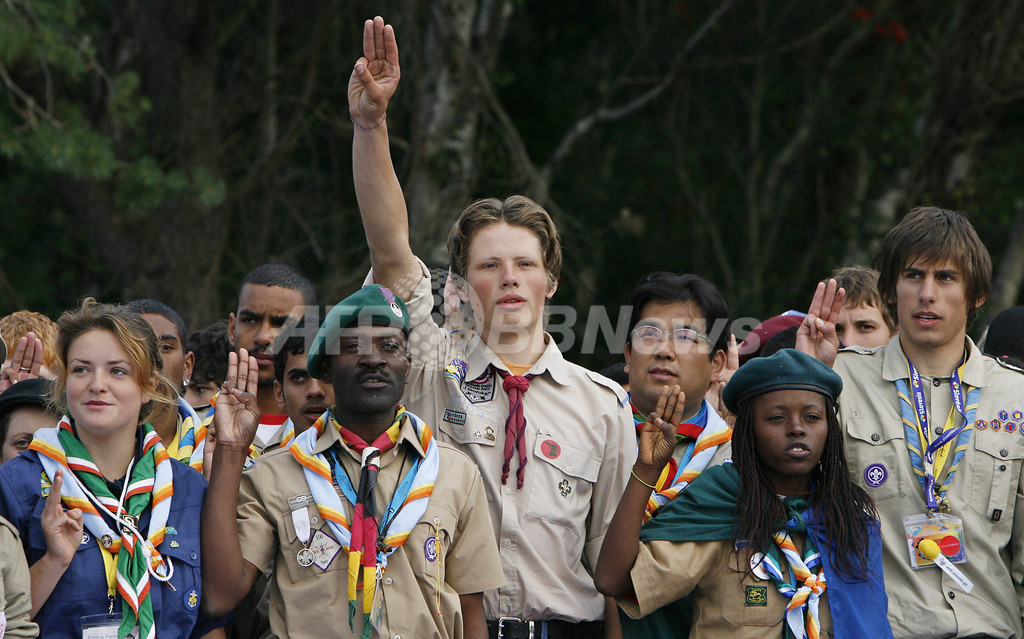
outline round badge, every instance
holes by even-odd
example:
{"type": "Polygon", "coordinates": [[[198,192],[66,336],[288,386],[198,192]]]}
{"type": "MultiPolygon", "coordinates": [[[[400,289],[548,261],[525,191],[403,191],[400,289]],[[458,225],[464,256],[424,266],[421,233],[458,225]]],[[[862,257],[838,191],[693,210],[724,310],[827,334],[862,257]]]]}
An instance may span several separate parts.
{"type": "Polygon", "coordinates": [[[541,443],[541,449],[545,457],[552,459],[556,459],[561,454],[560,445],[552,439],[547,439],[541,443]]]}
{"type": "Polygon", "coordinates": [[[297,553],[297,561],[300,566],[307,567],[313,564],[314,560],[314,555],[312,551],[307,548],[304,548],[297,553]]]}
{"type": "Polygon", "coordinates": [[[954,535],[947,535],[939,541],[939,547],[944,556],[953,557],[959,553],[961,546],[959,539],[954,535]]]}
{"type": "Polygon", "coordinates": [[[396,302],[392,302],[390,305],[391,310],[396,317],[400,318],[404,317],[400,307],[396,302]]]}
{"type": "Polygon", "coordinates": [[[752,573],[760,579],[766,580],[770,578],[770,575],[764,567],[764,554],[759,552],[751,555],[750,562],[752,573]]]}
{"type": "Polygon", "coordinates": [[[868,466],[864,472],[864,482],[870,487],[876,488],[881,486],[886,482],[888,475],[887,470],[883,464],[879,463],[875,463],[868,466]]]}
{"type": "Polygon", "coordinates": [[[112,538],[109,534],[104,534],[100,539],[100,544],[105,548],[110,548],[113,542],[112,538]]]}
{"type": "Polygon", "coordinates": [[[437,546],[435,537],[431,536],[425,541],[424,548],[425,557],[428,561],[433,562],[437,560],[437,546]]]}

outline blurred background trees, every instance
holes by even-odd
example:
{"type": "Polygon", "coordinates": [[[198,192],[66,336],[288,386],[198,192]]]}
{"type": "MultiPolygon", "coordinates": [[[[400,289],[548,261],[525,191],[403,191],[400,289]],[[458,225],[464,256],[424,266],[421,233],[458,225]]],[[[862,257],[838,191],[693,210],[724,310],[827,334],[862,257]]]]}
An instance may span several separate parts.
{"type": "MultiPolygon", "coordinates": [[[[174,305],[195,328],[232,311],[237,281],[253,267],[268,260],[292,263],[313,278],[325,304],[341,298],[361,281],[369,262],[351,184],[351,130],[344,93],[364,19],[380,13],[396,26],[402,58],[403,84],[388,120],[397,168],[408,198],[415,249],[433,266],[444,266],[447,229],[458,212],[475,197],[526,193],[548,206],[564,234],[567,258],[556,302],[579,308],[581,330],[589,307],[622,305],[637,278],[651,270],[696,271],[720,285],[735,317],[763,317],[806,305],[814,283],[840,264],[867,263],[882,234],[914,204],[928,203],[967,210],[994,257],[997,276],[990,311],[1019,303],[1024,275],[1024,190],[1017,161],[1024,148],[1024,8],[1022,0],[916,0],[863,2],[610,0],[445,0],[390,2],[316,0],[211,2],[195,0],[4,0],[0,13],[0,293],[0,312],[27,307],[54,315],[88,293],[108,300],[150,295],[174,305]]],[[[576,358],[597,367],[615,358],[599,350],[576,358]]]]}

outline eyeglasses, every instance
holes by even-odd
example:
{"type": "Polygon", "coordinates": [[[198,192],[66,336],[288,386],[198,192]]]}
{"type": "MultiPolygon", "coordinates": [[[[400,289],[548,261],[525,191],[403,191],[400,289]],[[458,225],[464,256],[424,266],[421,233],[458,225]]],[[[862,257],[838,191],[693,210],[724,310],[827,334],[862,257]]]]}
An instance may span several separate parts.
{"type": "MultiPolygon", "coordinates": [[[[637,339],[642,346],[649,349],[653,349],[666,339],[666,335],[664,331],[656,326],[650,325],[645,325],[633,329],[632,336],[637,339]]],[[[713,347],[713,342],[705,336],[690,328],[679,328],[672,331],[668,336],[675,347],[695,345],[700,339],[713,347]]]]}

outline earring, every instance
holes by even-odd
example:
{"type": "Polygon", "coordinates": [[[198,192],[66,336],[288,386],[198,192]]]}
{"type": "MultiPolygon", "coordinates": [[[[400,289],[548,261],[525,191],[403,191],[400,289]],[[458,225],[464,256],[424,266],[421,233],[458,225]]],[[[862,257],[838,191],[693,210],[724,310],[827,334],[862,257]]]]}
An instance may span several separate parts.
{"type": "Polygon", "coordinates": [[[183,380],[183,385],[184,387],[188,387],[190,383],[190,379],[187,378],[183,380]]]}

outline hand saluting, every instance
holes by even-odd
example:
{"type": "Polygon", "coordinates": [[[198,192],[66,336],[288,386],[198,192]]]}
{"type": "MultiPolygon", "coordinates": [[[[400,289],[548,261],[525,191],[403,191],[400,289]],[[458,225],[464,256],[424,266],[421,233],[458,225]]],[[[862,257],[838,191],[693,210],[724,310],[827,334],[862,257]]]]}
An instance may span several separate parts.
{"type": "Polygon", "coordinates": [[[668,462],[676,445],[676,433],[685,405],[685,393],[681,391],[679,386],[675,384],[670,391],[669,386],[663,386],[655,409],[649,416],[642,428],[639,440],[637,464],[661,471],[668,462]]]}
{"type": "Polygon", "coordinates": [[[238,446],[247,448],[254,438],[261,414],[256,399],[259,371],[257,358],[250,357],[246,349],[240,349],[238,353],[229,353],[228,373],[215,406],[214,424],[217,446],[238,446]]]}
{"type": "Polygon", "coordinates": [[[363,55],[355,64],[348,85],[350,116],[356,127],[365,130],[376,128],[383,122],[389,101],[397,89],[401,73],[398,56],[398,48],[393,26],[385,24],[383,19],[379,16],[365,22],[363,37],[363,55]]]}

